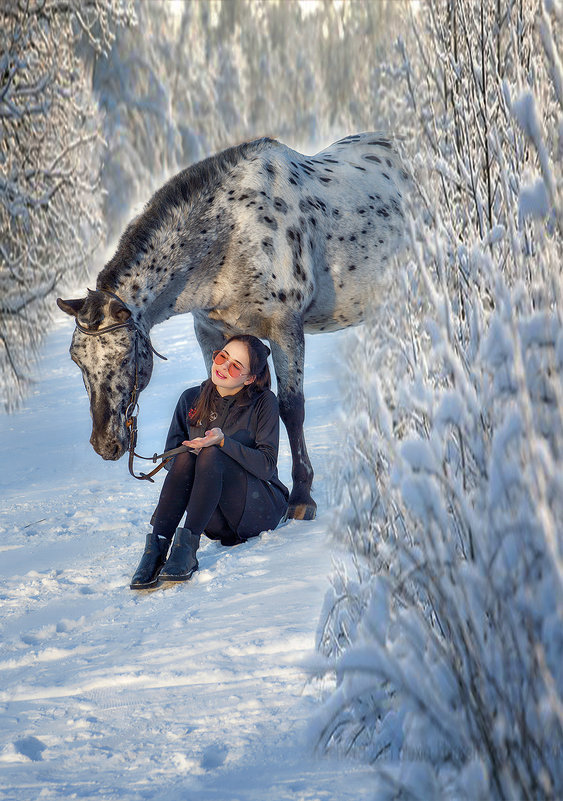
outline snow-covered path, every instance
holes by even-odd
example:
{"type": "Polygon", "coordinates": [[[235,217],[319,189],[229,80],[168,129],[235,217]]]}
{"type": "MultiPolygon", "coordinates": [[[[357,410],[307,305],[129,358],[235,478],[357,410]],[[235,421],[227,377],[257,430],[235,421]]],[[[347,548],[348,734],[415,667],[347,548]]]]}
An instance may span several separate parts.
{"type": "MultiPolygon", "coordinates": [[[[2,517],[0,521],[0,797],[6,799],[71,798],[262,800],[308,799],[341,801],[371,798],[369,769],[313,756],[306,731],[318,702],[315,687],[308,683],[303,661],[313,652],[314,636],[331,566],[331,547],[326,534],[338,441],[338,364],[332,357],[344,334],[308,338],[306,366],[307,438],[316,474],[314,493],[321,513],[315,522],[293,522],[231,550],[203,538],[199,571],[189,583],[132,593],[127,584],[140,555],[162,479],[152,485],[129,478],[125,461],[104,464],[88,445],[90,425],[87,397],[78,371],[67,356],[72,321],[61,320],[49,338],[41,364],[41,379],[23,411],[0,419],[2,517]]],[[[153,332],[154,346],[171,360],[157,364],[150,387],[141,395],[139,452],[148,454],[161,449],[171,412],[182,389],[203,379],[204,369],[189,317],[170,320],[153,332]]],[[[289,450],[284,431],[280,457],[280,477],[289,484],[289,450]]]]}

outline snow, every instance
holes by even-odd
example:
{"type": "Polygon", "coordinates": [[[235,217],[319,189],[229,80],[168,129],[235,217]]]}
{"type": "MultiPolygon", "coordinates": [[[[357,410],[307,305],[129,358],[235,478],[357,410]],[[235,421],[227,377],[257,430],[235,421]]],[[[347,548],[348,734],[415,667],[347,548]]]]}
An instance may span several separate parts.
{"type": "MultiPolygon", "coordinates": [[[[89,446],[90,422],[87,397],[79,373],[67,354],[73,321],[61,318],[46,343],[36,389],[20,413],[0,417],[2,516],[0,520],[0,633],[1,799],[172,799],[346,801],[371,797],[373,771],[367,766],[317,755],[310,740],[310,722],[319,706],[321,680],[312,681],[305,665],[314,655],[315,635],[331,568],[332,552],[326,529],[333,512],[331,500],[338,473],[338,351],[345,333],[307,338],[306,379],[306,428],[308,447],[316,471],[314,494],[320,509],[316,521],[293,521],[242,546],[229,549],[203,538],[199,555],[200,569],[189,582],[133,593],[128,582],[139,559],[161,483],[137,482],[128,475],[125,458],[116,463],[103,462],[89,446]]],[[[202,381],[205,373],[189,316],[172,319],[153,331],[153,345],[170,359],[157,365],[149,388],[140,397],[138,453],[149,455],[161,449],[174,405],[182,389],[202,381]]],[[[290,483],[289,447],[283,430],[279,464],[281,479],[290,483]]]]}
{"type": "Polygon", "coordinates": [[[544,180],[538,177],[531,185],[520,187],[519,204],[519,212],[522,218],[529,217],[536,217],[540,219],[546,217],[549,212],[549,200],[546,186],[544,180]]]}

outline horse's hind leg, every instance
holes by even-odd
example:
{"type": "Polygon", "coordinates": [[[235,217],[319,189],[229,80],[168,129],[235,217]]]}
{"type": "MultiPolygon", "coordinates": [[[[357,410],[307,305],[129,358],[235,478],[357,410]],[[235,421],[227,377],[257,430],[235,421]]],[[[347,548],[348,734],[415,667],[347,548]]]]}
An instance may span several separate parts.
{"type": "Polygon", "coordinates": [[[292,476],[293,484],[286,518],[310,520],[316,516],[316,504],[310,493],[313,477],[313,471],[306,448],[303,425],[304,421],[303,369],[304,363],[304,335],[301,321],[294,321],[289,326],[286,324],[276,338],[271,337],[272,354],[278,383],[278,398],[281,418],[287,430],[292,456],[292,476]]]}

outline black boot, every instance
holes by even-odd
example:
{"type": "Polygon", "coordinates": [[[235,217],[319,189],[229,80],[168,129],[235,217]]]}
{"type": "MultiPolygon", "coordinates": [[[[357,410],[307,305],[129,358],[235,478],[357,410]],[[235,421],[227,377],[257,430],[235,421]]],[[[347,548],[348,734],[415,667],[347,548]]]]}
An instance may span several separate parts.
{"type": "Polygon", "coordinates": [[[138,567],[131,581],[130,586],[131,589],[142,589],[153,586],[157,583],[160,571],[166,560],[169,543],[164,537],[160,537],[152,532],[147,534],[146,541],[145,550],[138,567]]]}
{"type": "Polygon", "coordinates": [[[196,556],[196,552],[199,546],[200,540],[200,535],[193,534],[189,529],[180,527],[176,529],[169,556],[164,567],[161,572],[159,577],[163,580],[170,581],[184,581],[190,578],[193,573],[198,569],[198,562],[196,556]]]}

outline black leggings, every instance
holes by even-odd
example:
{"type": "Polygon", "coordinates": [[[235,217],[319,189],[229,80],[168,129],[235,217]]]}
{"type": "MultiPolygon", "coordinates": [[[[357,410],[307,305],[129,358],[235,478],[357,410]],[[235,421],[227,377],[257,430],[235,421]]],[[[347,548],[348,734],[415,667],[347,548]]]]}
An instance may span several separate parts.
{"type": "Polygon", "coordinates": [[[188,452],[177,455],[171,468],[168,472],[161,491],[158,505],[153,518],[153,529],[156,534],[171,540],[184,512],[186,516],[184,526],[196,534],[205,533],[212,538],[220,539],[226,544],[233,544],[239,541],[235,531],[245,508],[247,476],[244,468],[224,453],[217,444],[201,449],[198,455],[188,452]]]}

